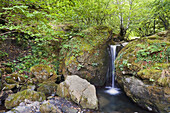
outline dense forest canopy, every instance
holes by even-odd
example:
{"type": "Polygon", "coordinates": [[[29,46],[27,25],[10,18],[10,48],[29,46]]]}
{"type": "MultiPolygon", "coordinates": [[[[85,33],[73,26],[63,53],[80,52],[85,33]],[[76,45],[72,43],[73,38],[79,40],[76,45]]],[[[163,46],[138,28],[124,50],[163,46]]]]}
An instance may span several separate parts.
{"type": "Polygon", "coordinates": [[[167,30],[169,26],[169,18],[170,2],[167,0],[108,0],[52,0],[1,0],[0,17],[1,15],[1,29],[7,29],[13,30],[13,29],[21,31],[28,34],[33,35],[44,37],[42,38],[48,37],[48,38],[52,37],[56,34],[50,30],[49,23],[70,22],[76,24],[79,28],[79,30],[92,26],[97,25],[104,25],[111,26],[116,34],[119,34],[121,39],[130,35],[134,35],[141,36],[149,35],[159,31],[167,30]]]}
{"type": "MultiPolygon", "coordinates": [[[[18,43],[23,45],[26,41],[26,47],[31,47],[31,54],[17,60],[23,61],[24,58],[24,64],[20,63],[13,64],[13,67],[17,67],[21,69],[26,69],[32,66],[33,64],[42,62],[46,63],[47,57],[58,58],[59,51],[60,51],[62,47],[70,49],[66,42],[74,36],[79,36],[84,37],[83,30],[95,26],[107,26],[113,29],[110,31],[120,40],[127,40],[132,38],[130,37],[138,36],[138,37],[151,35],[157,32],[168,30],[169,28],[170,3],[169,0],[106,0],[1,0],[0,7],[0,38],[4,40],[9,39],[16,39],[18,43]],[[45,46],[55,45],[55,47],[47,47],[45,46]],[[45,60],[43,59],[39,60],[42,56],[45,60]],[[64,28],[66,24],[68,28],[64,28]],[[54,49],[54,53],[50,51],[54,49]],[[60,26],[63,30],[59,29],[60,26]]],[[[5,52],[0,50],[2,54],[1,57],[8,56],[5,52]]],[[[47,60],[50,61],[50,58],[47,60]]]]}

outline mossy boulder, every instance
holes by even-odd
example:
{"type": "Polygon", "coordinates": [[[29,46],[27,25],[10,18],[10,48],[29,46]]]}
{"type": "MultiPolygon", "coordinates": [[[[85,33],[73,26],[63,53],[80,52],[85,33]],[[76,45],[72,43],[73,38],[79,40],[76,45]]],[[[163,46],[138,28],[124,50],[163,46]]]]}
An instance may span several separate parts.
{"type": "Polygon", "coordinates": [[[42,82],[49,79],[50,77],[55,76],[56,76],[56,74],[54,70],[50,67],[48,65],[38,64],[40,65],[36,65],[30,68],[30,70],[33,75],[34,77],[35,75],[35,77],[40,84],[42,82]]]}
{"type": "Polygon", "coordinates": [[[170,38],[168,34],[164,32],[149,37],[145,37],[131,42],[127,45],[119,52],[118,57],[117,57],[115,62],[116,68],[116,79],[117,81],[124,90],[128,96],[132,98],[133,101],[137,103],[141,106],[155,112],[167,113],[170,112],[170,104],[169,106],[170,98],[170,70],[170,65],[169,61],[170,55],[170,38]]]}
{"type": "Polygon", "coordinates": [[[107,49],[109,40],[111,39],[112,35],[111,29],[109,27],[103,26],[96,26],[98,27],[93,27],[88,29],[81,32],[82,35],[77,35],[71,38],[63,47],[60,52],[60,55],[65,57],[61,60],[60,70],[62,74],[66,75],[70,74],[75,74],[85,79],[86,79],[93,84],[97,86],[102,86],[105,82],[106,75],[108,66],[108,58],[109,58],[107,49]]]}
{"type": "Polygon", "coordinates": [[[37,85],[39,86],[37,89],[38,92],[42,92],[46,94],[46,95],[55,94],[57,90],[58,84],[54,83],[56,82],[50,81],[46,81],[37,85]]]}
{"type": "Polygon", "coordinates": [[[22,102],[24,102],[25,99],[32,101],[42,101],[46,99],[45,94],[41,92],[37,92],[29,89],[22,91],[15,94],[13,94],[9,95],[7,99],[5,101],[5,107],[8,109],[10,109],[17,106],[22,102]]]}
{"type": "Polygon", "coordinates": [[[10,90],[14,88],[18,88],[27,83],[28,79],[28,76],[26,75],[22,75],[17,73],[13,73],[7,76],[3,76],[2,79],[2,86],[3,90],[10,90]]]}

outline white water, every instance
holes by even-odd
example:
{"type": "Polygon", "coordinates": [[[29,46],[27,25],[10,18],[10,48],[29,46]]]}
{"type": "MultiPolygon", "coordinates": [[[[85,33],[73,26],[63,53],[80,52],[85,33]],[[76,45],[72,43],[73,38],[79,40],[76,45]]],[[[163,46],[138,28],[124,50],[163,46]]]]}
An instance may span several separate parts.
{"type": "Polygon", "coordinates": [[[105,92],[111,95],[116,95],[120,93],[120,92],[118,88],[115,88],[115,82],[114,84],[115,78],[115,67],[114,62],[116,58],[116,49],[117,45],[112,45],[110,46],[111,56],[110,54],[111,58],[111,74],[112,82],[111,86],[106,86],[107,90],[105,92]]]}

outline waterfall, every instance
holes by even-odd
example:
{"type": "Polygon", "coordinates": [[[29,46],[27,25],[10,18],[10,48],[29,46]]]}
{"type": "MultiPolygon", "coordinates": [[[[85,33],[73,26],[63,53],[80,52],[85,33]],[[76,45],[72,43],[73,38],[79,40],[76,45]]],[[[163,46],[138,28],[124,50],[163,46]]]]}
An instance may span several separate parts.
{"type": "Polygon", "coordinates": [[[115,67],[114,62],[116,58],[116,49],[117,45],[112,45],[110,46],[111,52],[111,68],[112,82],[112,86],[111,84],[112,88],[114,88],[114,84],[115,78],[114,80],[115,76],[115,67]]]}
{"type": "Polygon", "coordinates": [[[120,94],[119,93],[119,89],[115,87],[115,69],[114,60],[115,62],[117,52],[116,51],[117,47],[121,47],[118,45],[110,45],[110,53],[109,51],[110,55],[110,63],[107,74],[106,89],[107,87],[106,93],[108,93],[112,95],[120,94]],[[112,83],[109,83],[110,82],[112,83]]]}

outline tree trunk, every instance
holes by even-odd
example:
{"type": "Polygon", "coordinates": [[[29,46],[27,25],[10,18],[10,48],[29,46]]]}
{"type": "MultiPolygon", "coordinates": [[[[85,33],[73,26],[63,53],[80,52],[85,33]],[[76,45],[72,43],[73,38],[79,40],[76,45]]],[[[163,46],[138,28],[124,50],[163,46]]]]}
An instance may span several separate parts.
{"type": "Polygon", "coordinates": [[[127,29],[124,28],[122,24],[120,27],[120,32],[118,37],[120,41],[124,40],[124,38],[126,34],[127,29]]]}

